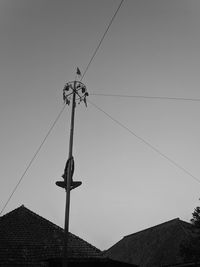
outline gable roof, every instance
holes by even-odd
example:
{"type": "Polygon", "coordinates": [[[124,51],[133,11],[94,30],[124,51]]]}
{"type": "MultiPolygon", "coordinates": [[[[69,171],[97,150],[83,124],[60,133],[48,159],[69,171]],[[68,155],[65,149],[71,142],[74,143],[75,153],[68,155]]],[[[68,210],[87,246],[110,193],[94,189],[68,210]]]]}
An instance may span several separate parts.
{"type": "MultiPolygon", "coordinates": [[[[18,265],[39,264],[37,263],[49,259],[62,257],[64,230],[60,227],[45,219],[23,206],[20,207],[1,217],[0,218],[0,265],[5,266],[9,264],[20,264],[18,265]]],[[[76,259],[86,259],[100,256],[100,250],[90,244],[72,233],[69,233],[69,257],[71,260],[76,259]]]]}
{"type": "Polygon", "coordinates": [[[106,251],[105,255],[112,259],[126,262],[136,264],[142,267],[153,267],[165,265],[170,264],[175,264],[183,262],[179,250],[182,242],[189,239],[191,234],[191,231],[193,227],[190,223],[185,222],[177,218],[158,225],[130,235],[126,236],[112,247],[106,251]]]}

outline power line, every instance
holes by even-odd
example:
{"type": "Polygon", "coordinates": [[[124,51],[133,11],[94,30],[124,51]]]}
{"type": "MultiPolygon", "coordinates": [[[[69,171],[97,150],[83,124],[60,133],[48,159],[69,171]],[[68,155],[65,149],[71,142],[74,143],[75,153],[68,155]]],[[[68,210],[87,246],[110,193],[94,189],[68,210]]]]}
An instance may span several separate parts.
{"type": "MultiPolygon", "coordinates": [[[[32,164],[42,147],[48,137],[56,124],[65,108],[66,105],[65,105],[58,114],[55,120],[47,133],[45,137],[36,151],[26,168],[24,172],[20,178],[16,185],[12,191],[6,202],[1,211],[0,214],[1,215],[3,211],[4,211],[11,199],[14,194],[21,183],[24,177],[28,171],[32,164]]],[[[102,37],[89,62],[81,78],[81,82],[84,77],[91,64],[105,37],[118,12],[121,7],[124,0],[121,0],[121,1],[116,11],[110,21],[102,37]]]]}
{"type": "Polygon", "coordinates": [[[99,43],[94,52],[82,76],[81,80],[81,82],[84,77],[94,58],[97,53],[97,52],[99,49],[108,31],[115,18],[121,7],[124,1],[125,0],[121,0],[121,1],[116,11],[110,21],[106,29],[106,30],[103,35],[99,42],[99,43]]]}
{"type": "Polygon", "coordinates": [[[190,98],[174,97],[168,97],[156,96],[152,96],[136,95],[130,95],[114,94],[105,94],[95,93],[91,93],[90,95],[106,97],[113,97],[130,98],[136,98],[151,99],[166,100],[170,100],[187,101],[191,101],[200,102],[200,99],[198,98],[190,98]]]}
{"type": "Polygon", "coordinates": [[[119,121],[118,120],[114,118],[109,114],[98,106],[91,101],[89,100],[87,101],[97,109],[103,113],[109,118],[127,131],[138,139],[149,147],[158,154],[160,155],[175,166],[191,177],[195,180],[200,183],[200,179],[196,177],[183,167],[179,164],[170,158],[165,154],[151,144],[143,138],[138,135],[131,130],[119,121]]]}
{"type": "Polygon", "coordinates": [[[36,151],[32,158],[28,164],[26,168],[16,185],[12,191],[6,202],[3,207],[0,213],[0,216],[10,201],[12,197],[21,183],[24,177],[31,166],[36,157],[40,151],[43,145],[53,129],[55,125],[59,119],[64,110],[66,105],[64,105],[54,121],[51,126],[43,140],[36,151]]]}

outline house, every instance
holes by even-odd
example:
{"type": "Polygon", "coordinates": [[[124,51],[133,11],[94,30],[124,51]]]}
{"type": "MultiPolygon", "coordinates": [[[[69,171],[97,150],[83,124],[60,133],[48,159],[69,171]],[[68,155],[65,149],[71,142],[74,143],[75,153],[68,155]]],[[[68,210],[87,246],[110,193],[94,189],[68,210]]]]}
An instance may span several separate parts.
{"type": "MultiPolygon", "coordinates": [[[[61,266],[63,254],[63,250],[64,230],[60,227],[47,220],[28,209],[23,205],[18,208],[8,213],[0,218],[0,266],[61,266]]],[[[96,267],[105,266],[114,266],[119,267],[128,265],[120,262],[108,259],[102,255],[101,251],[92,245],[72,233],[69,233],[69,245],[68,254],[70,266],[74,267],[79,266],[92,266],[96,265],[96,267]]]]}
{"type": "Polygon", "coordinates": [[[185,265],[180,265],[185,262],[181,256],[180,251],[181,244],[186,241],[191,237],[193,226],[189,223],[183,221],[177,218],[147,229],[126,236],[121,240],[105,252],[104,255],[111,259],[133,264],[136,264],[142,267],[173,266],[187,266],[185,265]]]}

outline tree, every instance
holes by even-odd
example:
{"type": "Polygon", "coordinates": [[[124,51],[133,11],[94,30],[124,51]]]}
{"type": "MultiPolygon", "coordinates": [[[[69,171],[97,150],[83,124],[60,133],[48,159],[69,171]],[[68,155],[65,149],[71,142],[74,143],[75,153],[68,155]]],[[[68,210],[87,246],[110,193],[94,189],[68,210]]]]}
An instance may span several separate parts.
{"type": "Polygon", "coordinates": [[[198,228],[199,231],[200,229],[200,207],[196,207],[193,213],[192,214],[193,218],[191,219],[191,223],[197,228],[198,228]]]}
{"type": "Polygon", "coordinates": [[[192,215],[191,223],[193,226],[191,233],[191,234],[188,238],[188,240],[183,243],[180,250],[182,256],[185,262],[199,262],[200,260],[200,207],[196,207],[192,215]]]}

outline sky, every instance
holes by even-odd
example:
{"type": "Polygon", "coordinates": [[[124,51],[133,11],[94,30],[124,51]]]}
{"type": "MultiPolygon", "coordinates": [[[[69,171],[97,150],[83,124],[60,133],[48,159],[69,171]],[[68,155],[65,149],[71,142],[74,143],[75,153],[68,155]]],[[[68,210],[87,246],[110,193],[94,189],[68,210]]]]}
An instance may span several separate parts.
{"type": "MultiPolygon", "coordinates": [[[[200,99],[199,85],[200,69],[200,0],[194,0],[125,0],[83,79],[89,93],[88,99],[102,110],[89,103],[87,108],[82,104],[76,106],[74,141],[74,151],[75,167],[74,180],[81,180],[83,185],[71,192],[70,221],[70,231],[102,250],[109,248],[124,236],[178,217],[183,220],[190,221],[194,208],[199,205],[200,190],[199,138],[200,134],[200,101],[192,101],[100,96],[94,94],[136,95],[200,99]],[[143,139],[166,156],[162,156],[139,139],[134,134],[143,139]],[[188,174],[170,162],[167,157],[192,174],[188,174]],[[113,121],[111,117],[119,122],[113,121]]],[[[62,91],[65,83],[75,79],[76,67],[83,73],[120,2],[115,0],[0,0],[0,120],[1,124],[0,153],[1,170],[0,187],[0,209],[4,205],[63,106],[62,91]]],[[[27,208],[62,227],[64,223],[65,192],[54,183],[61,178],[68,155],[69,133],[71,105],[66,107],[3,213],[4,214],[24,204],[27,208]]]]}

